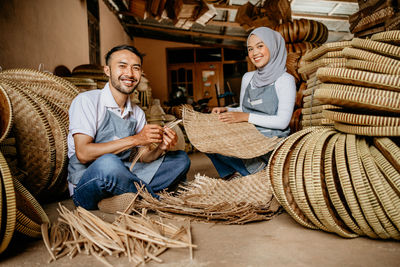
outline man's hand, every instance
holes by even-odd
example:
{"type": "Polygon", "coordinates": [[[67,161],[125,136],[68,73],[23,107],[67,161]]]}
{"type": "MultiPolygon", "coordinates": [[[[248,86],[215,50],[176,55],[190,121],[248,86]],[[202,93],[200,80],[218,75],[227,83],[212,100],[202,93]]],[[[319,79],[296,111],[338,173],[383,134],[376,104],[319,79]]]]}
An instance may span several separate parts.
{"type": "Polygon", "coordinates": [[[225,113],[221,113],[218,117],[220,121],[229,123],[248,122],[249,114],[250,113],[240,112],[226,112],[225,113]]]}
{"type": "Polygon", "coordinates": [[[178,140],[178,137],[176,133],[171,129],[167,127],[164,127],[164,132],[163,139],[159,146],[159,149],[166,151],[174,147],[176,144],[178,140]]]}
{"type": "Polygon", "coordinates": [[[228,109],[225,107],[216,107],[212,109],[212,113],[216,113],[217,114],[227,112],[228,109]]]}
{"type": "Polygon", "coordinates": [[[163,140],[163,129],[161,126],[152,124],[148,124],[143,127],[143,128],[136,136],[138,143],[138,145],[143,145],[141,146],[147,145],[153,143],[161,143],[163,140]]]}

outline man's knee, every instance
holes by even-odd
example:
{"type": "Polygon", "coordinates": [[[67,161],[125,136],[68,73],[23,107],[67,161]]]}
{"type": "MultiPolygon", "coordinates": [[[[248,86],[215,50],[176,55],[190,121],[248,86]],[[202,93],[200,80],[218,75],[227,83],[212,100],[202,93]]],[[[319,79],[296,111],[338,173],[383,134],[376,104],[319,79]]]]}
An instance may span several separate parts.
{"type": "Polygon", "coordinates": [[[191,163],[190,159],[186,152],[179,150],[177,151],[170,152],[174,154],[173,155],[174,160],[176,163],[176,167],[181,170],[180,173],[185,173],[189,170],[191,163]]]}
{"type": "Polygon", "coordinates": [[[121,168],[121,161],[118,156],[117,156],[113,154],[104,154],[104,155],[95,160],[93,164],[97,171],[98,171],[104,174],[107,173],[113,173],[119,169],[121,168]]]}

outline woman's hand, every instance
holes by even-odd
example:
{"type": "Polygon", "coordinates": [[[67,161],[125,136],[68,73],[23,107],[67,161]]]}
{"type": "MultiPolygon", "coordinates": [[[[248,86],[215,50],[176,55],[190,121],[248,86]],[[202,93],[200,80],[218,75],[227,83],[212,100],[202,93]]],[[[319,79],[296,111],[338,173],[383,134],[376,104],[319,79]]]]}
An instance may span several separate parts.
{"type": "Polygon", "coordinates": [[[216,107],[212,109],[212,113],[216,113],[217,114],[227,112],[228,109],[225,107],[216,107]]]}
{"type": "Polygon", "coordinates": [[[164,130],[163,139],[158,148],[164,151],[168,150],[174,147],[176,144],[178,140],[178,137],[176,133],[171,129],[167,127],[164,127],[164,130]]]}
{"type": "Polygon", "coordinates": [[[249,114],[250,113],[240,112],[226,112],[225,113],[221,113],[218,117],[220,121],[229,123],[248,122],[249,114]]]}

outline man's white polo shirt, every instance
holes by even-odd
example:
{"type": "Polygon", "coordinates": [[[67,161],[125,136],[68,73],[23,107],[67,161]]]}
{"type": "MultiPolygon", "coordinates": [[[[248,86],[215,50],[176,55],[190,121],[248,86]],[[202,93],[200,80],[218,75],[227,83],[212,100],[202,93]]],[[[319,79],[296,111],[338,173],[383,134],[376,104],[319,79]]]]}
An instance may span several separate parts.
{"type": "Polygon", "coordinates": [[[135,131],[137,133],[141,131],[146,123],[145,115],[142,109],[135,105],[132,106],[129,97],[127,100],[123,114],[117,104],[112,94],[108,82],[102,90],[93,90],[81,93],[72,101],[69,111],[69,123],[68,146],[68,157],[71,157],[75,152],[75,146],[73,136],[74,134],[79,133],[85,134],[94,138],[98,129],[101,125],[105,117],[106,111],[109,110],[124,119],[133,118],[137,120],[135,131]]]}

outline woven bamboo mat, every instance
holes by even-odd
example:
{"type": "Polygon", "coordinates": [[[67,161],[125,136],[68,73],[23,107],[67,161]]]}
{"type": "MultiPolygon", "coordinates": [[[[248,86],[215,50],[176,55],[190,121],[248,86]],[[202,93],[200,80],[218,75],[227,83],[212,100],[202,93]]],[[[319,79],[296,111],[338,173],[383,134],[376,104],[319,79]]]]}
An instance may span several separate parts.
{"type": "Polygon", "coordinates": [[[266,176],[265,169],[255,174],[228,181],[225,180],[212,178],[198,174],[195,176],[195,180],[180,189],[176,195],[173,195],[165,192],[160,194],[160,200],[153,198],[149,193],[145,192],[140,193],[142,198],[139,202],[135,203],[134,208],[144,208],[157,211],[163,216],[165,211],[171,214],[189,215],[195,220],[219,222],[229,224],[242,224],[254,221],[267,220],[271,219],[279,210],[279,205],[273,196],[270,183],[266,176]]]}
{"type": "Polygon", "coordinates": [[[254,125],[245,122],[241,123],[234,123],[230,124],[222,122],[218,120],[218,114],[207,114],[201,113],[188,109],[183,109],[183,124],[190,141],[199,151],[206,153],[218,153],[226,156],[230,156],[245,159],[254,158],[265,154],[274,149],[280,139],[276,138],[277,137],[269,138],[265,137],[258,131],[254,125]]]}

